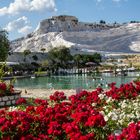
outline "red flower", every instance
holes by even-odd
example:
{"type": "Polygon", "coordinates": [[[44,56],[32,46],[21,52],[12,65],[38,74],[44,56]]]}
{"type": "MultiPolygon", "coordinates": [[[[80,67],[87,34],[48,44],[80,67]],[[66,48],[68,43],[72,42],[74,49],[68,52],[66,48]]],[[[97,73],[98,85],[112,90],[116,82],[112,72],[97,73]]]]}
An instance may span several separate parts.
{"type": "MultiPolygon", "coordinates": [[[[67,123],[62,125],[62,127],[65,131],[65,133],[66,133],[68,137],[70,137],[71,140],[73,140],[78,136],[76,135],[80,136],[81,135],[79,126],[74,122],[70,123],[67,123]]],[[[79,139],[79,138],[78,137],[78,139],[79,139]]]]}
{"type": "Polygon", "coordinates": [[[14,86],[12,85],[10,85],[10,93],[14,93],[14,86]]]}
{"type": "Polygon", "coordinates": [[[22,98],[21,98],[17,100],[16,103],[17,105],[26,104],[26,99],[22,98]]]}
{"type": "Polygon", "coordinates": [[[124,139],[129,140],[139,140],[140,139],[140,135],[139,130],[140,132],[140,125],[139,127],[140,122],[136,123],[131,123],[128,127],[123,129],[121,134],[116,136],[114,135],[112,135],[108,136],[108,140],[120,140],[124,139]]]}
{"type": "Polygon", "coordinates": [[[47,100],[37,99],[35,99],[34,102],[38,105],[47,106],[48,104],[47,100]]]}
{"type": "Polygon", "coordinates": [[[26,112],[29,113],[34,113],[35,112],[35,108],[33,106],[29,106],[26,108],[26,112]]]}
{"type": "Polygon", "coordinates": [[[3,125],[5,123],[6,119],[7,118],[0,118],[0,125],[3,125]]]}
{"type": "Polygon", "coordinates": [[[5,91],[7,87],[5,83],[0,83],[0,89],[4,91],[5,91]]]}
{"type": "Polygon", "coordinates": [[[58,136],[62,134],[61,129],[61,125],[56,121],[52,121],[51,123],[50,121],[48,132],[48,134],[58,136]]]}
{"type": "Polygon", "coordinates": [[[40,140],[51,140],[48,136],[43,134],[39,134],[39,136],[40,140]]]}
{"type": "Polygon", "coordinates": [[[36,138],[31,135],[25,135],[27,136],[23,136],[19,139],[22,140],[38,140],[36,138]]]}
{"type": "Polygon", "coordinates": [[[10,136],[5,136],[1,139],[4,140],[11,140],[10,136]]]}
{"type": "MultiPolygon", "coordinates": [[[[97,89],[91,92],[86,91],[82,91],[82,92],[76,95],[72,95],[69,100],[61,102],[61,101],[67,99],[63,92],[56,92],[50,97],[55,103],[52,107],[48,105],[47,100],[36,99],[34,106],[27,106],[24,111],[17,110],[17,111],[0,110],[0,130],[1,132],[0,139],[10,140],[8,139],[31,140],[43,140],[41,139],[51,140],[56,139],[61,140],[65,139],[74,140],[94,140],[103,138],[100,134],[103,130],[104,133],[108,126],[107,126],[105,121],[103,115],[99,113],[99,110],[103,110],[103,106],[105,105],[105,99],[101,100],[98,95],[101,91],[101,89],[97,89]],[[93,103],[97,103],[95,107],[93,103]]],[[[136,98],[139,95],[140,83],[135,86],[131,84],[126,84],[122,85],[118,88],[113,85],[110,90],[106,92],[106,95],[113,98],[117,100],[136,98]]],[[[115,135],[114,134],[109,136],[103,133],[104,139],[113,140],[120,140],[124,139],[129,140],[140,140],[140,122],[137,123],[131,123],[128,127],[123,129],[121,134],[115,135]]],[[[25,104],[26,102],[25,98],[21,98],[16,102],[19,104],[25,104]]],[[[105,133],[109,133],[108,131],[105,133]]]]}
{"type": "Polygon", "coordinates": [[[94,115],[88,118],[88,120],[85,125],[87,126],[94,127],[101,127],[106,125],[106,123],[104,119],[103,115],[99,114],[95,115],[94,115]]]}
{"type": "Polygon", "coordinates": [[[50,100],[58,102],[62,101],[66,99],[66,95],[65,97],[64,92],[61,92],[57,91],[52,95],[50,96],[50,100]]]}
{"type": "Polygon", "coordinates": [[[80,123],[85,123],[87,121],[88,117],[88,112],[77,112],[71,115],[71,116],[74,120],[75,122],[80,123]]]}

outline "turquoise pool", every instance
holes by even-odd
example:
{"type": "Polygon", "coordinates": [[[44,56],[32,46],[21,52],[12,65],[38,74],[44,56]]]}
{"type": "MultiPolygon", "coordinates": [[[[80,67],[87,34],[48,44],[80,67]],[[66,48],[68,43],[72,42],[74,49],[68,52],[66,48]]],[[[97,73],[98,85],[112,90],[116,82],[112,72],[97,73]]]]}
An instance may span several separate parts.
{"type": "Polygon", "coordinates": [[[135,79],[138,73],[128,73],[128,76],[118,76],[116,77],[109,74],[104,73],[104,74],[96,76],[96,78],[95,80],[92,76],[84,75],[78,75],[60,76],[42,77],[35,78],[31,78],[17,79],[14,86],[16,87],[23,88],[35,88],[33,89],[39,88],[48,89],[52,88],[57,89],[75,89],[79,87],[80,87],[84,89],[93,89],[100,85],[102,85],[103,88],[107,88],[107,84],[112,82],[116,82],[117,86],[121,85],[120,84],[129,82],[135,79]]]}

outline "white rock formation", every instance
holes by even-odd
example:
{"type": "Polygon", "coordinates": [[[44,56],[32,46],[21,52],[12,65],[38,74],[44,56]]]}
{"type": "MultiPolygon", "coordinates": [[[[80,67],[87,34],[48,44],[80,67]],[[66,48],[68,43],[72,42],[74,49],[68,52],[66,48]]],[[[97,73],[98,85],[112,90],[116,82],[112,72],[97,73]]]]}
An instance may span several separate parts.
{"type": "Polygon", "coordinates": [[[57,16],[41,21],[37,28],[36,29],[33,33],[27,35],[26,37],[15,40],[11,42],[11,50],[14,52],[22,52],[27,49],[31,50],[33,52],[40,52],[41,48],[45,48],[47,53],[52,47],[57,47],[61,45],[65,45],[67,47],[73,48],[78,51],[95,52],[93,51],[107,52],[111,52],[116,53],[120,52],[125,53],[131,53],[140,52],[140,23],[131,23],[121,25],[115,24],[105,24],[89,23],[79,22],[77,18],[72,16],[60,16],[56,17],[57,16]]]}

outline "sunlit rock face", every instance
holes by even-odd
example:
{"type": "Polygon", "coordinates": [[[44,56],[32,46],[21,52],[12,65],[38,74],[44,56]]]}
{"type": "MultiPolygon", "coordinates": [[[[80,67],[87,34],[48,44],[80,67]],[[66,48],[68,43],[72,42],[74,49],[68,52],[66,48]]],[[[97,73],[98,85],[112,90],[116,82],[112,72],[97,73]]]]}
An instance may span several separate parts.
{"type": "Polygon", "coordinates": [[[31,50],[33,52],[41,52],[41,48],[45,48],[45,52],[48,52],[51,48],[55,47],[59,47],[60,45],[64,45],[70,48],[74,50],[72,51],[89,52],[95,52],[95,51],[103,53],[131,53],[140,52],[140,23],[132,23],[124,24],[120,25],[120,24],[91,23],[79,22],[77,18],[73,16],[68,16],[62,15],[64,16],[53,16],[52,18],[41,21],[35,31],[29,34],[25,37],[14,40],[11,43],[11,51],[16,52],[22,52],[27,49],[31,50]]]}

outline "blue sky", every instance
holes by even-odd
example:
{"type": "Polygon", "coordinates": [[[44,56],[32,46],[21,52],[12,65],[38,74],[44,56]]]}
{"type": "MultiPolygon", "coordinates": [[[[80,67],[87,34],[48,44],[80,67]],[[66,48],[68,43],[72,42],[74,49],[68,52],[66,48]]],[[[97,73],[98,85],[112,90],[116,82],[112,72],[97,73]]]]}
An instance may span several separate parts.
{"type": "Polygon", "coordinates": [[[97,22],[101,20],[101,19],[106,21],[107,22],[111,23],[116,21],[117,22],[121,23],[126,22],[133,20],[135,20],[140,21],[140,0],[0,0],[0,27],[5,29],[8,30],[9,34],[9,39],[11,40],[25,35],[30,32],[34,31],[40,21],[55,15],[71,15],[75,16],[80,20],[78,21],[93,22],[97,22]]]}

